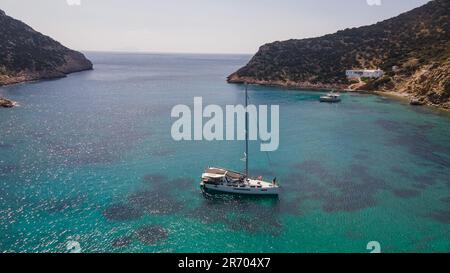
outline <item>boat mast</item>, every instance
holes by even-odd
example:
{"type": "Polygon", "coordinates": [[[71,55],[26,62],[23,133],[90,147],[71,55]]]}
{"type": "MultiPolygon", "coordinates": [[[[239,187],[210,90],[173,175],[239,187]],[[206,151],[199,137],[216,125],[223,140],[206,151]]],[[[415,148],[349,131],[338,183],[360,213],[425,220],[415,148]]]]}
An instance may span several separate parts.
{"type": "Polygon", "coordinates": [[[248,94],[247,96],[248,90],[248,85],[249,84],[245,83],[245,122],[245,126],[246,144],[246,157],[245,155],[246,162],[245,160],[246,165],[245,170],[246,177],[247,179],[249,175],[248,162],[249,157],[248,148],[248,141],[249,135],[248,128],[249,130],[248,121],[248,108],[247,110],[248,104],[248,94]]]}

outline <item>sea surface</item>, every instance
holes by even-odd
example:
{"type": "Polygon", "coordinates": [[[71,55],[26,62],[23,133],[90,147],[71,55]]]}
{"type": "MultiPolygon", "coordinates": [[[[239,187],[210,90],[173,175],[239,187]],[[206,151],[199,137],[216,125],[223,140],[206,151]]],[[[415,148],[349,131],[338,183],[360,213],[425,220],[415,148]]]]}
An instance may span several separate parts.
{"type": "Polygon", "coordinates": [[[276,176],[284,190],[279,198],[243,198],[235,196],[212,196],[203,194],[199,188],[199,179],[204,168],[211,165],[243,170],[242,158],[245,144],[241,141],[199,142],[175,142],[171,136],[171,108],[178,104],[193,105],[193,96],[202,96],[204,104],[242,104],[244,99],[243,86],[226,84],[225,77],[249,61],[249,55],[121,54],[120,53],[87,53],[96,70],[73,74],[63,79],[21,84],[0,88],[0,95],[20,102],[20,107],[0,110],[0,252],[340,252],[371,252],[367,248],[369,241],[379,242],[382,252],[450,252],[450,118],[448,114],[373,95],[344,94],[342,104],[319,104],[320,92],[278,89],[274,87],[250,87],[249,96],[252,104],[275,104],[280,106],[280,148],[268,154],[260,151],[260,143],[256,141],[250,143],[250,174],[270,180],[276,176]]]}

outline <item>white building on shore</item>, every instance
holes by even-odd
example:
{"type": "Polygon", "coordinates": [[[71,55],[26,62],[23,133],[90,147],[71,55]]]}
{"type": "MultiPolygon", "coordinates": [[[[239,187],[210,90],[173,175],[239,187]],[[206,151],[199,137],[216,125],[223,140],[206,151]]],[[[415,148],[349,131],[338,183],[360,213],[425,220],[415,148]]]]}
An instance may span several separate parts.
{"type": "Polygon", "coordinates": [[[347,78],[351,79],[356,78],[379,78],[383,76],[385,71],[378,69],[375,70],[347,70],[346,73],[347,78]]]}

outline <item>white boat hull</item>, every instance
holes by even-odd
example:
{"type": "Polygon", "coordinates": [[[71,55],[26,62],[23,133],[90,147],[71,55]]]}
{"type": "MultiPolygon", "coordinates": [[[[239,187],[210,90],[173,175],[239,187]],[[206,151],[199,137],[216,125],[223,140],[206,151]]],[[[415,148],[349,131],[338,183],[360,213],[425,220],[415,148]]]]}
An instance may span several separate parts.
{"type": "Polygon", "coordinates": [[[325,97],[321,97],[320,100],[320,102],[335,103],[337,103],[341,101],[341,99],[339,98],[333,98],[325,97]]]}
{"type": "Polygon", "coordinates": [[[215,185],[202,183],[201,185],[204,189],[216,192],[244,195],[278,195],[279,193],[279,187],[267,188],[261,188],[241,187],[237,186],[219,185],[215,185]]]}

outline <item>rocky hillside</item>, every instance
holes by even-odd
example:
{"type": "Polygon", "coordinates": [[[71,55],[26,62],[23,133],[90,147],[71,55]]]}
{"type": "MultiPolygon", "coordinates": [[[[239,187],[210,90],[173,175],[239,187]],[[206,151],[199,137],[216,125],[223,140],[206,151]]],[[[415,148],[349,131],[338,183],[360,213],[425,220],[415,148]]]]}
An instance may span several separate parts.
{"type": "Polygon", "coordinates": [[[0,11],[0,85],[4,85],[33,80],[63,77],[67,74],[80,71],[92,69],[92,64],[83,54],[69,49],[49,37],[37,32],[27,25],[6,15],[1,9],[0,11]]]}
{"type": "Polygon", "coordinates": [[[247,65],[228,77],[228,82],[235,83],[273,84],[291,87],[328,89],[332,88],[347,89],[352,86],[356,88],[366,90],[393,91],[407,94],[426,104],[431,104],[450,109],[450,0],[434,0],[421,7],[415,9],[388,20],[373,25],[343,30],[336,33],[316,38],[278,42],[263,45],[247,65]],[[366,81],[362,84],[355,84],[345,78],[345,69],[374,69],[378,67],[382,69],[387,73],[383,78],[372,81],[366,81]]]}

